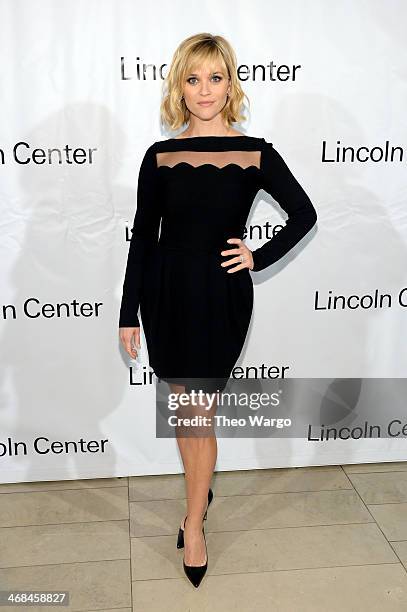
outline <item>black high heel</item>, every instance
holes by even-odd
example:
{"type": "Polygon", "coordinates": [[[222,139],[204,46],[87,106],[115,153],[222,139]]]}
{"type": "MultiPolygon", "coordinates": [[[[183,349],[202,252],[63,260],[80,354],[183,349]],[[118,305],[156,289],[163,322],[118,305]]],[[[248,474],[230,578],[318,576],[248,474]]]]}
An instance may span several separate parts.
{"type": "MultiPolygon", "coordinates": [[[[207,570],[208,564],[208,556],[206,540],[204,529],[202,525],[202,531],[204,536],[206,556],[206,561],[204,565],[200,566],[190,566],[185,564],[185,560],[183,557],[183,565],[184,571],[187,577],[193,585],[194,587],[198,588],[207,570]]],[[[185,526],[186,518],[184,524],[185,526]]]]}
{"type": "MultiPolygon", "coordinates": [[[[184,547],[184,531],[180,526],[177,539],[177,549],[180,549],[184,547]]],[[[208,495],[208,504],[207,509],[203,517],[203,521],[207,519],[207,511],[211,502],[213,498],[213,493],[211,488],[209,488],[208,495]]],[[[185,522],[184,520],[184,524],[185,526],[185,522]]]]}

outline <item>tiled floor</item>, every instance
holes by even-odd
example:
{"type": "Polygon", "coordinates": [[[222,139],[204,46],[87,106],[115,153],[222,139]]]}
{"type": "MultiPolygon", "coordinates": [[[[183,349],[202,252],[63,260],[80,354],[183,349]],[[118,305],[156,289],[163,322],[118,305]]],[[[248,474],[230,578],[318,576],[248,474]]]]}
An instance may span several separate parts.
{"type": "MultiPolygon", "coordinates": [[[[70,591],[70,606],[65,610],[115,610],[145,612],[218,612],[290,612],[407,611],[407,466],[407,462],[214,473],[212,485],[214,496],[205,525],[209,557],[208,572],[198,590],[183,575],[182,550],[176,549],[176,534],[185,509],[184,475],[156,476],[0,485],[0,590],[12,589],[70,591]]],[[[22,608],[3,606],[0,611],[15,611],[22,608]]],[[[44,610],[30,605],[31,610],[44,610]]]]}

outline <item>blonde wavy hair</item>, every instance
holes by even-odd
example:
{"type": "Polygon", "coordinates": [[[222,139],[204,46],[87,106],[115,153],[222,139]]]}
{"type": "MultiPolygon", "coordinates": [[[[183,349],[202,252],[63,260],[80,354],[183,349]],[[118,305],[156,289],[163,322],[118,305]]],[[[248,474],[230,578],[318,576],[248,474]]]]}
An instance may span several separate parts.
{"type": "Polygon", "coordinates": [[[246,98],[250,108],[250,102],[240,85],[237,75],[237,62],[235,53],[231,45],[223,36],[206,33],[200,33],[191,36],[182,41],[177,48],[172,59],[168,74],[163,84],[163,94],[160,109],[160,115],[162,124],[172,130],[176,130],[189,121],[190,113],[182,97],[186,75],[191,72],[195,67],[205,65],[214,65],[218,60],[230,79],[230,93],[227,101],[221,112],[226,127],[230,127],[232,123],[244,121],[246,117],[241,113],[244,98],[246,98]]]}

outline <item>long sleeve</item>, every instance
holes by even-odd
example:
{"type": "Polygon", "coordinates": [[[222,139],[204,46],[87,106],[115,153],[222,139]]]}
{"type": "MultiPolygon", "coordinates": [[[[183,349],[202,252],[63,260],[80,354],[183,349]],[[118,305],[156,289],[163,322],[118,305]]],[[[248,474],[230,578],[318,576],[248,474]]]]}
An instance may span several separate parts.
{"type": "Polygon", "coordinates": [[[138,313],[144,272],[148,255],[151,249],[157,242],[161,217],[160,200],[157,191],[157,166],[154,145],[151,145],[147,150],[142,161],[139,172],[137,190],[137,205],[133,225],[124,280],[119,320],[119,327],[140,327],[138,313]]]}
{"type": "Polygon", "coordinates": [[[317,213],[307,194],[291,172],[284,160],[271,143],[264,141],[264,147],[262,151],[261,166],[262,183],[261,187],[275,199],[288,216],[285,226],[268,241],[260,247],[252,252],[254,264],[253,271],[259,271],[269,266],[281,258],[305,236],[317,221],[317,213]]]}

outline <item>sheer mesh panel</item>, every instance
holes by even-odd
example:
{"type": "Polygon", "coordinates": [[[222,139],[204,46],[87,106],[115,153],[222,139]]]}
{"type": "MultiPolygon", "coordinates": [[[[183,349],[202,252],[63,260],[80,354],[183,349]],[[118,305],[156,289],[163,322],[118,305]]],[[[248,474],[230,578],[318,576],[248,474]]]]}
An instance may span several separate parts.
{"type": "Polygon", "coordinates": [[[253,166],[260,169],[260,163],[261,151],[222,151],[218,152],[208,151],[172,151],[170,152],[162,152],[156,154],[158,167],[162,166],[173,167],[181,163],[186,163],[192,166],[197,167],[201,165],[208,164],[221,168],[233,163],[243,168],[253,166]]]}

